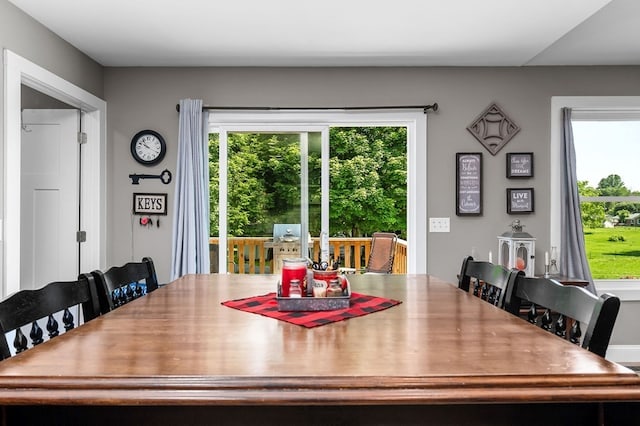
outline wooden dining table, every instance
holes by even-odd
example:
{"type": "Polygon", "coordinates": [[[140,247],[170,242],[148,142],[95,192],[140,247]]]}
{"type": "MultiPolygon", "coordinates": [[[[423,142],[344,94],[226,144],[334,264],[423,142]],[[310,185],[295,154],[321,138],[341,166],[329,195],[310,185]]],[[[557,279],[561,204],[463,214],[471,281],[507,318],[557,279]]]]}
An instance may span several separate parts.
{"type": "Polygon", "coordinates": [[[0,363],[0,399],[4,424],[142,424],[426,424],[426,418],[436,424],[624,424],[640,414],[640,379],[634,371],[600,357],[532,325],[461,290],[448,281],[429,275],[349,275],[352,292],[397,300],[402,303],[378,312],[310,328],[224,306],[222,302],[275,292],[277,275],[186,275],[149,294],[47,342],[0,363]]]}

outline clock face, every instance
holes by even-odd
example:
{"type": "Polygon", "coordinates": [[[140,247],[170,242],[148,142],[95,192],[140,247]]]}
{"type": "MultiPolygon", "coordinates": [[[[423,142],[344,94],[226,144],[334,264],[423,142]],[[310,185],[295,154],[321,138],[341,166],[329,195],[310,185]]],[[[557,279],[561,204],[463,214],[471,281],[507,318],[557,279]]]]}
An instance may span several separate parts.
{"type": "Polygon", "coordinates": [[[164,139],[156,132],[149,130],[144,130],[134,136],[131,143],[131,152],[134,159],[144,165],[153,165],[158,163],[163,159],[166,152],[166,145],[164,139]]]}

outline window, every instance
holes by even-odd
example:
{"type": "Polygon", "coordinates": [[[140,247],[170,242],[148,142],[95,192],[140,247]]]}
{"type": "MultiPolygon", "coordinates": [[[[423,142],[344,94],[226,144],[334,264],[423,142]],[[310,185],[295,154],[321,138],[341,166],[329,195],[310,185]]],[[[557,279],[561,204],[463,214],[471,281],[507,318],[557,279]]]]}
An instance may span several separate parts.
{"type": "MultiPolygon", "coordinates": [[[[229,197],[235,196],[229,186],[244,185],[250,181],[243,168],[232,161],[233,150],[238,148],[237,141],[256,147],[269,140],[281,148],[285,140],[296,158],[286,162],[290,166],[294,179],[301,179],[300,192],[289,194],[287,208],[280,209],[282,216],[274,219],[295,223],[293,217],[306,217],[302,224],[301,237],[311,232],[314,237],[317,229],[328,230],[332,234],[340,233],[338,221],[329,218],[329,171],[336,174],[340,165],[329,161],[330,157],[337,158],[338,154],[329,150],[329,131],[343,134],[348,133],[350,127],[368,128],[372,131],[379,127],[401,128],[406,142],[404,172],[399,174],[405,183],[404,204],[400,208],[407,212],[400,224],[388,224],[395,229],[406,228],[407,252],[407,271],[415,273],[426,272],[426,166],[426,126],[426,117],[422,111],[386,112],[369,112],[364,113],[344,112],[266,112],[242,113],[232,112],[210,113],[210,130],[214,139],[218,137],[219,144],[210,148],[210,156],[219,153],[220,164],[218,170],[211,170],[212,179],[219,179],[217,201],[214,193],[211,202],[211,212],[218,215],[219,247],[227,247],[227,238],[231,235],[229,225],[230,215],[228,209],[239,204],[237,199],[232,202],[229,197]],[[247,142],[253,138],[254,143],[247,142]]],[[[226,249],[218,252],[218,269],[221,273],[236,265],[226,258],[226,249]]],[[[253,189],[245,188],[244,193],[259,192],[266,189],[254,179],[251,184],[253,189]]],[[[260,231],[272,236],[271,223],[260,231]]],[[[247,199],[245,205],[250,206],[252,202],[247,199]]],[[[400,176],[390,176],[396,180],[400,176]]]]}
{"type": "MultiPolygon", "coordinates": [[[[640,97],[553,97],[551,104],[551,124],[550,189],[550,246],[557,246],[561,251],[560,242],[560,191],[560,165],[561,157],[560,148],[561,144],[560,137],[562,130],[562,119],[561,108],[566,107],[572,108],[574,122],[607,121],[614,123],[618,121],[640,121],[640,97]]],[[[594,277],[598,291],[616,291],[617,285],[613,280],[594,277]]],[[[574,140],[576,144],[576,152],[580,150],[578,138],[583,139],[583,150],[588,149],[582,135],[581,124],[577,124],[577,134],[574,126],[574,140]]],[[[580,154],[577,152],[578,170],[578,180],[586,180],[580,176],[587,176],[587,169],[580,170],[580,154]]],[[[608,150],[608,141],[601,144],[597,152],[600,156],[605,152],[615,153],[615,150],[608,150]]],[[[624,162],[628,155],[621,153],[617,153],[615,161],[624,162]]],[[[594,202],[590,198],[583,198],[583,202],[594,202]]],[[[611,202],[617,201],[610,198],[611,202]]],[[[583,161],[587,161],[584,156],[583,161]]]]}
{"type": "Polygon", "coordinates": [[[605,115],[576,111],[572,116],[572,123],[576,155],[577,177],[581,199],[582,218],[587,256],[593,279],[640,279],[640,252],[638,248],[640,241],[640,170],[635,163],[627,158],[640,158],[640,117],[624,117],[609,113],[605,115]]]}

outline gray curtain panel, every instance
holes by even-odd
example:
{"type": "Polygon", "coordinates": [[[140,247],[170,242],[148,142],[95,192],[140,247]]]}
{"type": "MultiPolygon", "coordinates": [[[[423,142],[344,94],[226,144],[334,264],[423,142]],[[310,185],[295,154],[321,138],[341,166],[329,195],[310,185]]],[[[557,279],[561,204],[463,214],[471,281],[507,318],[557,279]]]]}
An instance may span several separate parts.
{"type": "Polygon", "coordinates": [[[578,190],[576,172],[576,159],[572,127],[570,108],[562,108],[563,128],[561,140],[562,157],[561,174],[561,213],[562,217],[561,226],[561,244],[559,264],[559,270],[561,275],[587,280],[589,283],[586,289],[595,294],[596,292],[589,266],[587,261],[578,190]]]}
{"type": "Polygon", "coordinates": [[[209,179],[208,156],[208,131],[207,114],[202,109],[203,104],[202,100],[185,99],[180,101],[178,150],[177,159],[173,225],[171,279],[173,280],[183,275],[195,273],[210,273],[209,252],[209,179]]]}

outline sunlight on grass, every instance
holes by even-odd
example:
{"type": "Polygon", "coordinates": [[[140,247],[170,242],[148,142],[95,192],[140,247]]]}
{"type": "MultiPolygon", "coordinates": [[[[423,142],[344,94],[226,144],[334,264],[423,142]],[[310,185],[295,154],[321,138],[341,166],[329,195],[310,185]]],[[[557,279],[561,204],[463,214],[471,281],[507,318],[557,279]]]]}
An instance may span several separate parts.
{"type": "Polygon", "coordinates": [[[617,227],[610,228],[585,229],[585,240],[587,256],[593,279],[621,279],[640,278],[640,227],[617,227]]]}

